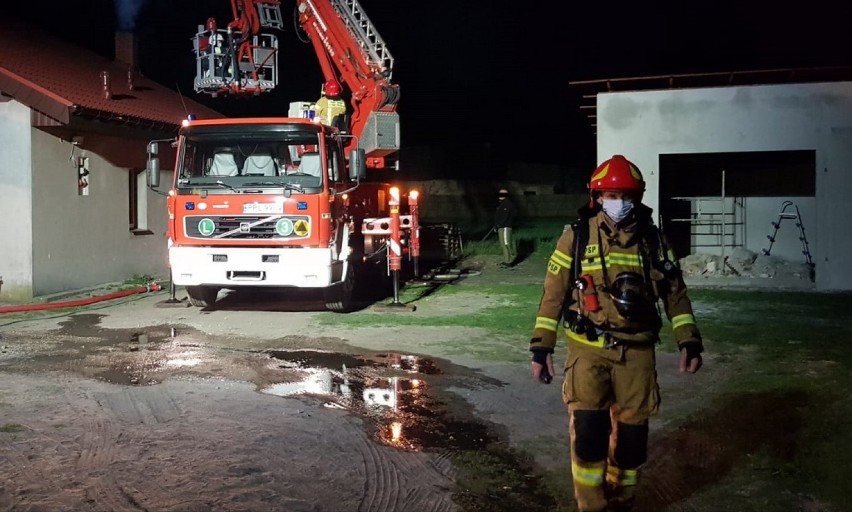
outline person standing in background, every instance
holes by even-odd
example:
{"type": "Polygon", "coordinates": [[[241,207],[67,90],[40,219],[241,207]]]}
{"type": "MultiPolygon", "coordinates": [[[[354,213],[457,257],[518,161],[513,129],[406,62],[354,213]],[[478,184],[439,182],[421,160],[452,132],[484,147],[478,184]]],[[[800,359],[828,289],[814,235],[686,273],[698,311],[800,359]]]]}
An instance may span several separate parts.
{"type": "Polygon", "coordinates": [[[500,268],[510,268],[514,262],[516,255],[514,243],[512,236],[512,230],[517,214],[517,210],[510,197],[509,191],[505,188],[501,188],[498,193],[498,204],[495,212],[494,225],[494,229],[497,233],[499,242],[502,251],[503,261],[499,264],[500,268]]]}

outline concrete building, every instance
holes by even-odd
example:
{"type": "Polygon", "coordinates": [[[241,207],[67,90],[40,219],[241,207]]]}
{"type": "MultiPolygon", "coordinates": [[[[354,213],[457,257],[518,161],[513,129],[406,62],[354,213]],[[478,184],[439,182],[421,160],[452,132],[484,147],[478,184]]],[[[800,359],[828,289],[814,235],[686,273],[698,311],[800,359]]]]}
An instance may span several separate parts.
{"type": "Polygon", "coordinates": [[[759,254],[770,248],[771,255],[795,262],[811,261],[817,290],[852,290],[852,268],[848,263],[852,248],[852,231],[845,220],[852,217],[852,74],[849,70],[825,70],[734,73],[577,82],[572,85],[588,89],[585,108],[596,130],[598,162],[616,154],[624,154],[641,168],[648,185],[644,201],[657,212],[679,255],[699,253],[729,254],[738,246],[759,254]]]}
{"type": "MultiPolygon", "coordinates": [[[[6,18],[0,22],[0,201],[0,302],[28,301],[36,296],[124,280],[135,275],[167,276],[165,227],[166,213],[164,197],[146,187],[146,145],[149,140],[174,138],[187,108],[200,118],[223,116],[143,77],[136,68],[134,39],[131,33],[116,34],[116,61],[51,37],[30,27],[6,18]]],[[[168,183],[171,173],[164,168],[162,181],[168,183]]]]}

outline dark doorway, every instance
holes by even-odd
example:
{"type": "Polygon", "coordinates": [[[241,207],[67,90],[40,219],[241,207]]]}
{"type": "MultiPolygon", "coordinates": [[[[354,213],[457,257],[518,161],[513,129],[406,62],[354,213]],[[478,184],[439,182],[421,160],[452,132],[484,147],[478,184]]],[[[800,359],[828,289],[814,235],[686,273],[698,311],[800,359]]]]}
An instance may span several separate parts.
{"type": "Polygon", "coordinates": [[[816,152],[812,150],[772,151],[672,154],[663,154],[659,156],[660,179],[659,184],[659,209],[662,227],[669,238],[672,248],[679,258],[694,252],[691,241],[693,227],[687,222],[676,222],[672,219],[688,219],[691,215],[691,202],[681,198],[705,198],[815,196],[815,180],[816,152]]]}

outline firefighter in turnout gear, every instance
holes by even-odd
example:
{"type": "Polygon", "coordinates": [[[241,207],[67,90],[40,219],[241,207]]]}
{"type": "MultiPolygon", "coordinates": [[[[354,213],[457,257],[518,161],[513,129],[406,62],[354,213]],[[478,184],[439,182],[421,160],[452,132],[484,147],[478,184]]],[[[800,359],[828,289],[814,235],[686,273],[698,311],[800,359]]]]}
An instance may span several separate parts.
{"type": "Polygon", "coordinates": [[[701,367],[703,346],[684,283],[664,236],[651,220],[651,209],[641,203],[645,185],[640,170],[623,156],[617,154],[596,168],[589,183],[591,203],[580,209],[580,219],[562,234],[548,263],[543,292],[530,345],[533,376],[548,384],[554,371],[552,355],[560,322],[569,341],[562,392],[570,418],[571,457],[575,496],[580,511],[627,510],[632,506],[640,468],[647,458],[648,419],[658,411],[659,393],[655,368],[655,348],[663,322],[657,304],[662,303],[679,347],[680,372],[694,373],[701,367]]]}
{"type": "Polygon", "coordinates": [[[340,84],[334,80],[330,80],[324,84],[322,97],[316,103],[317,114],[323,124],[336,127],[342,130],[344,126],[344,119],[347,109],[345,101],[341,97],[342,89],[340,84]]]}

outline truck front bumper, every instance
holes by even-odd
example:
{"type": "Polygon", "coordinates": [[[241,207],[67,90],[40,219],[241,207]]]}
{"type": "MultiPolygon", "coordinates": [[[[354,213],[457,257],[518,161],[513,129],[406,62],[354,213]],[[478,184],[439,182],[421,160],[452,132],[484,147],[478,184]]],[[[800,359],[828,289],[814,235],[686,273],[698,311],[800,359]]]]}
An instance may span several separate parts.
{"type": "Polygon", "coordinates": [[[316,248],[265,248],[201,247],[174,246],[169,249],[169,258],[174,284],[184,286],[217,286],[225,288],[247,286],[267,286],[319,288],[332,285],[332,262],[330,249],[316,248]]]}

